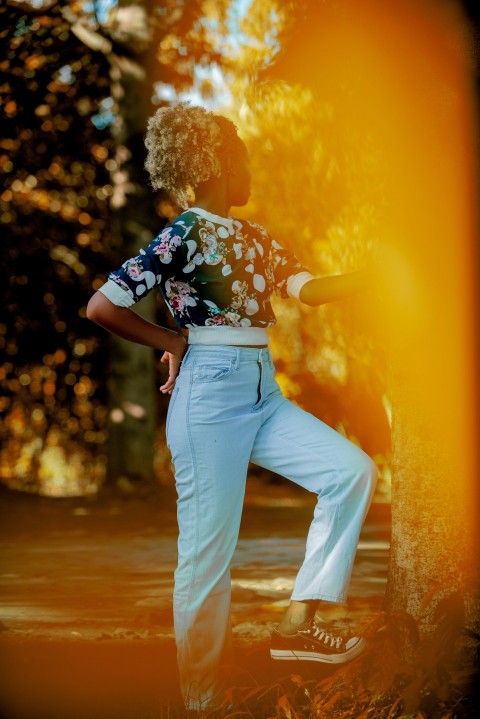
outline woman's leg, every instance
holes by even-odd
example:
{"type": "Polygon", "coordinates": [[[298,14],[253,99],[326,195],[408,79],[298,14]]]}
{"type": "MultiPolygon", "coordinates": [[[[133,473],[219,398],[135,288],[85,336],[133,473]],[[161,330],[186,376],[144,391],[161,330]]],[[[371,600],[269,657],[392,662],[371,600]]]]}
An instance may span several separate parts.
{"type": "Polygon", "coordinates": [[[191,350],[182,369],[172,396],[167,425],[167,442],[172,453],[178,497],[177,512],[179,529],[178,548],[178,563],[174,577],[174,623],[180,684],[186,707],[190,709],[207,709],[222,699],[225,675],[224,668],[228,662],[231,634],[230,609],[230,563],[237,541],[242,512],[248,463],[258,423],[240,408],[244,392],[238,392],[238,378],[240,374],[235,366],[235,353],[218,349],[210,356],[201,350],[191,350]]]}
{"type": "Polygon", "coordinates": [[[283,621],[283,628],[291,628],[304,622],[314,611],[313,599],[345,604],[360,531],[372,499],[378,474],[375,464],[363,450],[316,417],[277,394],[265,406],[263,422],[256,436],[250,461],[284,476],[317,495],[318,499],[307,537],[305,557],[296,578],[292,595],[292,602],[283,621]]]}

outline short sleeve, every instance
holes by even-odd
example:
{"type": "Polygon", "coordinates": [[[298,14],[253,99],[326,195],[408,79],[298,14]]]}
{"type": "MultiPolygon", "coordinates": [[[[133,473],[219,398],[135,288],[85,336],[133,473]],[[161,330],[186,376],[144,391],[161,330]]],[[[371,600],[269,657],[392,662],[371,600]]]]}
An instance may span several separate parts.
{"type": "Polygon", "coordinates": [[[314,275],[310,272],[308,268],[301,264],[294,253],[281,246],[274,238],[271,242],[270,258],[271,268],[274,280],[274,285],[275,293],[283,298],[293,297],[298,299],[301,287],[309,280],[314,279],[314,275]]]}
{"type": "Polygon", "coordinates": [[[130,307],[148,294],[155,286],[161,284],[162,274],[168,272],[170,276],[181,270],[186,263],[187,248],[184,240],[191,228],[182,221],[178,221],[164,228],[145,249],[141,249],[138,255],[127,260],[116,270],[109,272],[108,281],[99,289],[112,303],[119,306],[130,307]]]}

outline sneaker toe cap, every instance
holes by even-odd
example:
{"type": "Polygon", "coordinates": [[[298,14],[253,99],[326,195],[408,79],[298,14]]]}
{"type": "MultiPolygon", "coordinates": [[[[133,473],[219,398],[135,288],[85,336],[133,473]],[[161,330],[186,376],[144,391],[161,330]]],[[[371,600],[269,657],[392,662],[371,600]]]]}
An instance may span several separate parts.
{"type": "Polygon", "coordinates": [[[364,647],[366,643],[365,639],[361,637],[352,637],[346,642],[345,646],[347,650],[349,650],[355,647],[360,648],[360,647],[364,647]]]}

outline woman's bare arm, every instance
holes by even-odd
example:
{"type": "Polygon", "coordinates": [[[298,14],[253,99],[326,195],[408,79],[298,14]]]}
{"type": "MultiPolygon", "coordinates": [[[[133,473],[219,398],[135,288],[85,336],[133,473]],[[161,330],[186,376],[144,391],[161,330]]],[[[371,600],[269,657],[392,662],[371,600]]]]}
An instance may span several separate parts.
{"type": "Polygon", "coordinates": [[[379,278],[379,269],[374,266],[346,274],[336,275],[311,279],[306,282],[302,287],[299,294],[300,301],[311,306],[316,306],[345,298],[358,292],[366,289],[375,284],[379,278]]]}
{"type": "Polygon", "coordinates": [[[182,358],[187,348],[187,344],[183,335],[167,328],[161,327],[144,319],[128,308],[114,305],[102,292],[98,291],[91,297],[87,306],[87,317],[111,332],[125,339],[160,350],[165,350],[160,361],[169,362],[169,376],[166,383],[159,388],[162,392],[171,394],[182,358]]]}

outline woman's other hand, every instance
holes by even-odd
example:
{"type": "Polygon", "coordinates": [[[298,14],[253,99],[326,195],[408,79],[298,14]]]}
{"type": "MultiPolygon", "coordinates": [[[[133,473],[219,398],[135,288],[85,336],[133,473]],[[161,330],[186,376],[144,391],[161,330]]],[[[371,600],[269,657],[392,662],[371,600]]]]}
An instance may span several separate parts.
{"type": "Polygon", "coordinates": [[[175,385],[176,377],[177,377],[182,359],[187,350],[188,346],[186,340],[182,335],[178,335],[179,339],[178,344],[178,349],[173,352],[169,351],[164,352],[160,360],[161,362],[168,363],[169,367],[169,374],[167,380],[159,389],[164,394],[171,394],[175,385]]]}

